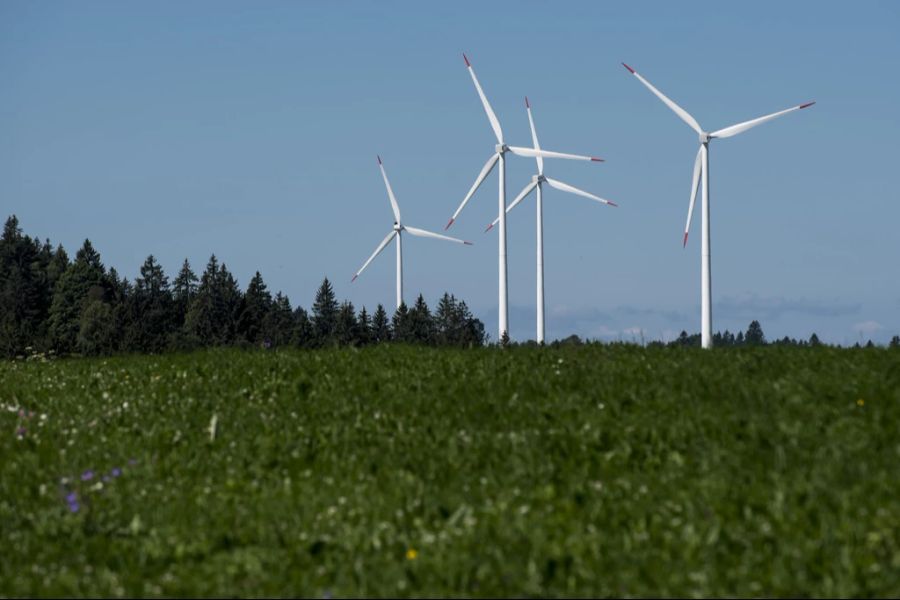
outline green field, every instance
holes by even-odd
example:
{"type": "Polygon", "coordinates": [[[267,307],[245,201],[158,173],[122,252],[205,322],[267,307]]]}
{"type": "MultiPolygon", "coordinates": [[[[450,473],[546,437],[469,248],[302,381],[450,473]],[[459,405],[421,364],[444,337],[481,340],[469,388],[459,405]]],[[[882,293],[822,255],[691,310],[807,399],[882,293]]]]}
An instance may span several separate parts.
{"type": "Polygon", "coordinates": [[[0,596],[345,595],[603,596],[694,595],[761,596],[900,596],[900,350],[763,347],[709,351],[596,345],[575,348],[448,350],[383,346],[361,350],[267,352],[227,350],[175,355],[0,363],[0,596]]]}

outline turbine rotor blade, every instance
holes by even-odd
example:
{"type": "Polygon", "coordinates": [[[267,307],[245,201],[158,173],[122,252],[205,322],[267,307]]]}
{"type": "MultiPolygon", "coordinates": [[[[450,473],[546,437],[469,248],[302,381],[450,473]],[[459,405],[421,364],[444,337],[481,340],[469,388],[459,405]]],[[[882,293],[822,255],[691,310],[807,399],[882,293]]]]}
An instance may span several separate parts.
{"type": "Polygon", "coordinates": [[[466,241],[459,239],[408,226],[404,226],[403,229],[414,236],[438,239],[468,245],[472,245],[472,242],[466,241]]]}
{"type": "Polygon", "coordinates": [[[361,268],[357,271],[352,280],[353,282],[362,273],[378,254],[380,254],[398,233],[396,230],[392,230],[384,240],[379,245],[372,254],[366,261],[361,268]]]}
{"type": "MultiPolygon", "coordinates": [[[[538,140],[530,104],[526,95],[525,101],[531,132],[533,143],[534,150],[540,150],[540,146],[538,140]]],[[[535,157],[537,162],[539,176],[543,174],[543,157],[539,155],[535,157]]]]}
{"type": "MultiPolygon", "coordinates": [[[[533,181],[528,184],[524,188],[509,206],[507,206],[506,211],[508,213],[529,195],[531,191],[537,187],[538,183],[537,181],[533,181]]],[[[499,216],[487,227],[486,232],[491,230],[499,221],[499,216]]]]}
{"type": "Polygon", "coordinates": [[[702,158],[703,146],[701,145],[696,157],[693,171],[690,201],[683,241],[683,247],[686,247],[696,198],[700,181],[700,177],[702,169],[702,158]]]}
{"type": "Polygon", "coordinates": [[[632,68],[626,64],[622,63],[633,75],[653,93],[674,112],[696,132],[702,134],[702,129],[699,124],[689,113],[663,94],[632,68]]]}
{"type": "Polygon", "coordinates": [[[468,70],[471,76],[491,126],[495,134],[498,143],[503,144],[503,136],[499,121],[492,109],[482,89],[474,71],[467,57],[463,54],[464,59],[468,70]]]}
{"type": "Polygon", "coordinates": [[[547,183],[556,189],[585,197],[607,205],[618,206],[616,203],[599,197],[552,178],[546,177],[547,183]]]}
{"type": "Polygon", "coordinates": [[[451,226],[461,211],[465,206],[485,179],[488,176],[499,159],[499,154],[495,153],[487,161],[466,196],[453,215],[445,228],[445,230],[451,226]]]}
{"type": "Polygon", "coordinates": [[[590,156],[570,154],[544,150],[540,149],[512,146],[508,146],[509,151],[519,156],[530,157],[555,158],[577,160],[600,162],[605,162],[603,159],[590,156]]]}
{"type": "Polygon", "coordinates": [[[400,223],[401,218],[398,204],[395,197],[382,162],[379,155],[378,158],[378,162],[388,194],[393,212],[397,223],[400,223]]]}
{"type": "Polygon", "coordinates": [[[721,129],[710,134],[711,138],[727,138],[736,135],[756,126],[791,112],[809,107],[815,104],[815,102],[811,102],[796,106],[748,121],[740,123],[721,129]]]}

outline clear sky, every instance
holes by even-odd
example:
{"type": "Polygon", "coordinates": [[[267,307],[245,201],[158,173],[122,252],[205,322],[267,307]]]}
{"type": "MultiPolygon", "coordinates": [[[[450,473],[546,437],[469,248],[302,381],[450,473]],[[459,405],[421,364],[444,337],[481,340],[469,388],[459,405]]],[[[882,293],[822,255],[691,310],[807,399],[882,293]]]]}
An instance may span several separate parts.
{"type": "MultiPolygon", "coordinates": [[[[900,200],[897,183],[900,131],[900,2],[651,3],[54,2],[0,1],[0,213],[18,215],[25,232],[63,243],[71,255],[88,236],[108,265],[133,278],[146,255],[153,252],[172,277],[186,256],[199,273],[214,251],[245,285],[258,268],[269,286],[308,308],[324,275],[333,280],[338,296],[368,307],[394,303],[394,253],[390,248],[352,285],[349,279],[392,226],[392,215],[374,156],[382,155],[407,224],[440,232],[490,154],[494,139],[460,54],[467,52],[511,144],[530,144],[523,96],[529,95],[542,145],[547,149],[603,156],[606,164],[547,161],[547,174],[620,203],[613,209],[551,190],[544,194],[548,338],[579,334],[607,339],[671,338],[683,329],[699,331],[699,209],[687,249],[680,246],[698,137],[619,64],[625,60],[712,130],[813,99],[817,106],[711,145],[711,178],[714,329],[740,330],[757,317],[769,337],[818,335],[832,342],[885,341],[900,331],[900,200]]],[[[476,242],[472,248],[406,236],[404,246],[407,302],[421,291],[432,304],[445,289],[466,300],[496,336],[496,233],[482,233],[497,212],[495,174],[462,213],[450,233],[476,242]]],[[[535,231],[533,198],[511,213],[509,221],[511,332],[517,340],[534,336],[535,231]]],[[[509,158],[509,200],[535,171],[532,159],[509,158]]]]}

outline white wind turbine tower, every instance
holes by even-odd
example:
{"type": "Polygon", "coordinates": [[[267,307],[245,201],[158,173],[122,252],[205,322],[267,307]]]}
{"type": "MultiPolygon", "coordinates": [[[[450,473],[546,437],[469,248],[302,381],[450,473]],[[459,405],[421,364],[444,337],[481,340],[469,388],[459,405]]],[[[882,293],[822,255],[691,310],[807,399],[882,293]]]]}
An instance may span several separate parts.
{"type": "MultiPolygon", "coordinates": [[[[542,217],[543,187],[544,182],[556,189],[585,197],[610,206],[618,206],[613,202],[606,200],[562,182],[544,175],[543,158],[537,154],[537,174],[532,176],[532,181],[525,187],[511,204],[507,207],[506,212],[510,211],[527,197],[536,188],[536,232],[537,237],[536,266],[537,283],[536,287],[537,301],[537,342],[542,344],[545,340],[545,310],[544,287],[543,250],[543,221],[542,217]]],[[[540,150],[530,104],[526,96],[525,100],[534,148],[540,150]]],[[[498,222],[499,218],[488,226],[487,231],[491,230],[498,222]]]]}
{"type": "Polygon", "coordinates": [[[709,172],[709,143],[712,139],[732,137],[751,128],[791,112],[812,106],[816,102],[810,102],[737,124],[709,133],[704,131],[696,120],[687,112],[663,94],[627,64],[622,63],[624,67],[694,130],[699,136],[700,147],[694,165],[690,202],[682,245],[686,246],[698,185],[702,176],[702,209],[701,220],[702,224],[701,255],[701,342],[703,348],[712,348],[711,283],[710,246],[709,172]]]}
{"type": "Polygon", "coordinates": [[[498,252],[499,280],[499,298],[498,315],[499,326],[498,341],[503,340],[508,333],[508,289],[507,266],[507,246],[505,208],[506,204],[505,173],[505,156],[507,152],[526,157],[561,158],[600,161],[593,157],[572,155],[529,148],[510,146],[504,143],[500,124],[483,91],[468,58],[462,54],[497,141],[493,153],[485,164],[473,185],[447,224],[445,230],[449,228],[481,184],[499,162],[499,189],[498,198],[499,246],[498,252]]]}
{"type": "Polygon", "coordinates": [[[467,245],[472,245],[470,242],[408,226],[402,224],[399,207],[379,155],[378,162],[385,184],[395,219],[393,228],[353,277],[351,282],[355,281],[379,253],[390,243],[392,239],[396,238],[396,296],[397,308],[399,308],[403,301],[402,247],[401,237],[404,231],[415,236],[439,239],[467,245]]]}

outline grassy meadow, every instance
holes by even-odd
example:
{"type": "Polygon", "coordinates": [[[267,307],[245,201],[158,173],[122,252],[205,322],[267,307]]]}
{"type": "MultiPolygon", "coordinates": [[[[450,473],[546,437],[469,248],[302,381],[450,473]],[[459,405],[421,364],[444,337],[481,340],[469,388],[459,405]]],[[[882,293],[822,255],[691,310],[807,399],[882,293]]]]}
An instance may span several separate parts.
{"type": "Polygon", "coordinates": [[[704,350],[592,345],[581,347],[453,350],[394,346],[326,351],[208,351],[189,354],[0,362],[0,596],[711,596],[900,596],[900,350],[779,347],[704,350]]]}

